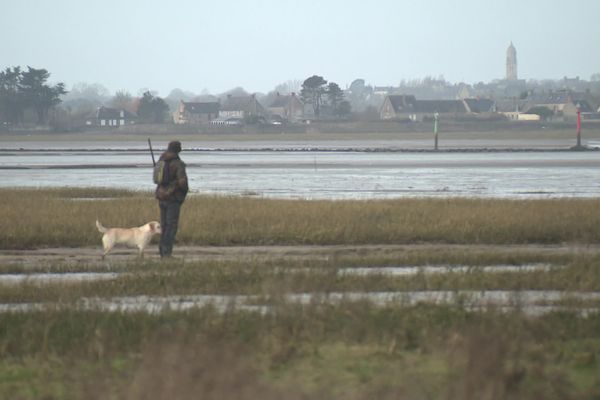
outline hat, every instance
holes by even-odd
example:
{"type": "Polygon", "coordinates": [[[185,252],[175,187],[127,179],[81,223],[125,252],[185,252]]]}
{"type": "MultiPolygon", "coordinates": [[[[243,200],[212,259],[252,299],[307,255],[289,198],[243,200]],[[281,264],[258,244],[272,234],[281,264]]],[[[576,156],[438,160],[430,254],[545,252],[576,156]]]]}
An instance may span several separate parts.
{"type": "Polygon", "coordinates": [[[181,142],[179,141],[173,141],[169,142],[167,151],[175,153],[177,153],[181,152],[182,148],[181,147],[181,142]]]}

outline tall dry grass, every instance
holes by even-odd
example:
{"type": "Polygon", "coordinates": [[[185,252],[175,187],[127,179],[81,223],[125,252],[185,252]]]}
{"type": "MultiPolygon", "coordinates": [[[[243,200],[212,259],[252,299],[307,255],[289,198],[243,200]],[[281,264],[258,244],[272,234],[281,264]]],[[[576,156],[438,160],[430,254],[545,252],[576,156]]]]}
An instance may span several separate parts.
{"type": "MultiPolygon", "coordinates": [[[[321,294],[335,292],[402,292],[439,290],[458,291],[507,290],[513,291],[530,290],[559,290],[565,292],[564,303],[592,307],[600,306],[600,300],[575,301],[569,297],[570,293],[600,291],[600,255],[561,257],[539,257],[534,262],[548,262],[556,267],[549,270],[513,272],[483,272],[474,268],[468,272],[450,272],[441,274],[390,275],[382,273],[365,275],[339,274],[339,269],[356,265],[359,261],[346,259],[290,261],[280,260],[269,261],[261,260],[186,262],[181,264],[141,263],[119,269],[126,273],[107,281],[76,282],[60,281],[41,285],[35,282],[25,282],[13,285],[4,284],[0,286],[0,303],[29,303],[52,302],[68,305],[85,298],[96,297],[104,298],[145,295],[166,296],[203,294],[227,295],[247,295],[262,296],[265,304],[291,293],[310,293],[321,294]]],[[[383,261],[363,261],[362,265],[373,267],[402,265],[404,259],[400,257],[383,261]]],[[[512,257],[509,261],[521,266],[533,258],[516,258],[512,257]]],[[[48,270],[61,271],[60,265],[52,265],[48,270]]],[[[456,257],[460,264],[469,259],[456,257]]],[[[509,260],[502,257],[485,260],[509,260]]]]}
{"type": "Polygon", "coordinates": [[[561,399],[594,398],[600,393],[598,319],[558,313],[532,320],[517,312],[506,314],[491,313],[471,314],[456,306],[375,307],[359,302],[332,306],[316,303],[306,306],[279,304],[277,313],[270,315],[251,315],[243,313],[217,314],[208,309],[185,313],[164,313],[159,316],[68,312],[49,312],[32,315],[0,315],[0,396],[7,398],[40,398],[40,392],[50,398],[93,399],[236,398],[419,399],[561,399]],[[5,396],[33,386],[39,396],[5,396]],[[46,371],[47,377],[39,376],[40,371],[46,371]]]}
{"type": "MultiPolygon", "coordinates": [[[[282,200],[228,197],[191,196],[183,206],[178,239],[180,243],[204,245],[345,244],[441,242],[446,243],[492,244],[555,243],[567,242],[571,243],[594,244],[600,243],[600,199],[504,200],[460,199],[413,199],[358,201],[320,201],[282,200]]],[[[74,189],[39,190],[17,189],[1,189],[0,220],[3,227],[0,231],[0,248],[26,248],[42,246],[75,246],[96,245],[100,239],[93,222],[97,218],[106,226],[137,226],[160,217],[157,205],[151,193],[74,189]]]]}

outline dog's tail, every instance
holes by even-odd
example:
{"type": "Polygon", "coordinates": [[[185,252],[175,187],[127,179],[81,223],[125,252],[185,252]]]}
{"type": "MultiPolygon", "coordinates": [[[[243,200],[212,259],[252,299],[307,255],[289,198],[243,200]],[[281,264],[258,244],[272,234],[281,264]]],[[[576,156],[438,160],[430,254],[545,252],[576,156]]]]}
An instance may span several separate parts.
{"type": "Polygon", "coordinates": [[[104,233],[107,231],[107,227],[106,229],[97,219],[96,222],[96,226],[99,231],[99,232],[104,233]]]}

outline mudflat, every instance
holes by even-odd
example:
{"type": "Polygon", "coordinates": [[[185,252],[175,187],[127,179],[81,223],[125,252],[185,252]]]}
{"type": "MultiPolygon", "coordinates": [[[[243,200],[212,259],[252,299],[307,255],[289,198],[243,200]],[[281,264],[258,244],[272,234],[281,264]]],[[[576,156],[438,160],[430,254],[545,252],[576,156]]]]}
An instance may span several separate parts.
{"type": "MultiPolygon", "coordinates": [[[[432,148],[434,137],[428,128],[418,131],[407,131],[406,127],[398,125],[398,129],[384,132],[370,131],[351,132],[267,133],[199,133],[175,130],[167,134],[154,133],[140,129],[138,133],[124,132],[119,130],[69,133],[0,133],[0,149],[33,149],[72,148],[80,145],[87,148],[103,148],[116,145],[129,148],[147,148],[147,138],[150,138],[157,149],[162,148],[175,136],[184,143],[184,149],[197,148],[222,148],[227,149],[246,148],[250,149],[271,148],[336,148],[343,147],[348,148],[409,149],[432,148]]],[[[568,148],[575,144],[576,136],[575,127],[555,126],[550,125],[531,127],[500,127],[483,130],[466,130],[440,131],[438,136],[440,149],[449,148],[528,148],[535,149],[568,148]]],[[[582,143],[600,141],[600,124],[591,124],[584,127],[582,134],[582,143]]]]}
{"type": "MultiPolygon", "coordinates": [[[[505,252],[514,254],[534,252],[538,254],[552,255],[561,254],[600,254],[600,245],[549,245],[537,244],[517,245],[447,244],[431,244],[376,244],[354,245],[300,245],[288,246],[284,245],[262,246],[180,246],[175,249],[174,255],[177,261],[184,262],[208,261],[212,260],[219,261],[312,259],[327,259],[344,256],[351,257],[368,257],[379,256],[392,257],[413,251],[423,252],[450,251],[476,253],[505,252]]],[[[59,247],[24,250],[10,250],[0,249],[0,264],[5,265],[16,264],[24,266],[46,264],[63,264],[92,266],[129,263],[138,260],[136,249],[116,248],[105,260],[101,259],[101,247],[89,247],[59,247]]],[[[146,250],[145,261],[160,261],[158,251],[153,247],[146,250]]]]}

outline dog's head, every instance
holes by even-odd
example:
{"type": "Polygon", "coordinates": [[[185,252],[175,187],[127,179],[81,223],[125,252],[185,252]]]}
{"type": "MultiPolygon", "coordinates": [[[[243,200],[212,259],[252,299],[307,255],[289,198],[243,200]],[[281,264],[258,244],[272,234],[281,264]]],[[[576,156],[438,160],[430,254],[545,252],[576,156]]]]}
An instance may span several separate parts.
{"type": "Polygon", "coordinates": [[[148,223],[149,228],[151,233],[154,234],[161,234],[162,232],[161,226],[159,222],[155,221],[153,221],[148,223]]]}

